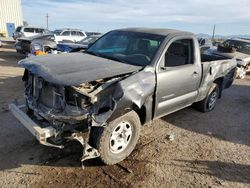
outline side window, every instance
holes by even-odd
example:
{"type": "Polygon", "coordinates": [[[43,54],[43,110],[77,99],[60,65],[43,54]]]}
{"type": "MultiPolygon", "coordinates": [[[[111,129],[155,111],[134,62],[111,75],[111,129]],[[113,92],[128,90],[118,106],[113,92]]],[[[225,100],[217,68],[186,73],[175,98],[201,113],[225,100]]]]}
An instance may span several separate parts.
{"type": "Polygon", "coordinates": [[[55,40],[55,36],[50,36],[49,39],[51,40],[55,40]]]}
{"type": "Polygon", "coordinates": [[[192,39],[180,39],[182,40],[177,40],[172,43],[167,50],[167,51],[165,54],[165,67],[172,67],[185,65],[194,63],[194,44],[192,39]]]}
{"type": "Polygon", "coordinates": [[[70,36],[70,31],[64,31],[62,34],[62,36],[70,36]]]}
{"type": "Polygon", "coordinates": [[[81,36],[85,36],[82,32],[78,32],[78,35],[81,36]]]}
{"type": "Polygon", "coordinates": [[[77,31],[71,31],[71,35],[73,36],[77,36],[77,31]]]}
{"type": "Polygon", "coordinates": [[[20,32],[22,27],[17,27],[16,30],[16,32],[20,32]]]}
{"type": "Polygon", "coordinates": [[[202,46],[206,44],[206,39],[202,39],[200,45],[201,43],[201,47],[202,46]]]}
{"type": "Polygon", "coordinates": [[[226,46],[231,46],[232,44],[233,43],[229,40],[225,41],[223,44],[226,46]]]}
{"type": "Polygon", "coordinates": [[[24,28],[24,32],[34,33],[34,28],[24,28]]]}
{"type": "Polygon", "coordinates": [[[35,31],[35,33],[43,33],[44,30],[42,29],[36,28],[35,31]]]}
{"type": "Polygon", "coordinates": [[[211,46],[212,46],[212,44],[211,40],[207,39],[206,40],[206,45],[211,46]]]}

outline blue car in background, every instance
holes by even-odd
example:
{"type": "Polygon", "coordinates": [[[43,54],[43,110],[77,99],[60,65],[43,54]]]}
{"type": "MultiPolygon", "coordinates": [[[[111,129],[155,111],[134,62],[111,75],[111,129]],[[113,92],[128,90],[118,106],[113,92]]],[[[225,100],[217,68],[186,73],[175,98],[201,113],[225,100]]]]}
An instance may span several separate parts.
{"type": "Polygon", "coordinates": [[[89,45],[95,42],[98,38],[102,36],[103,35],[91,35],[93,36],[89,36],[78,42],[74,43],[61,43],[57,44],[57,51],[62,52],[70,53],[71,52],[77,52],[87,49],[89,45]]]}

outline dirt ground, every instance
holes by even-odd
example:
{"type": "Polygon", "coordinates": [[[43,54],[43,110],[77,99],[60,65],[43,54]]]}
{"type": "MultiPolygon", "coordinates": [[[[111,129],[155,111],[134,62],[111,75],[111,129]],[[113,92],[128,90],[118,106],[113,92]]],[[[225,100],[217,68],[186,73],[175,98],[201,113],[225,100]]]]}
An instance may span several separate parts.
{"type": "Polygon", "coordinates": [[[8,103],[16,99],[23,100],[23,84],[21,80],[23,70],[17,66],[17,61],[25,57],[19,55],[12,49],[0,48],[0,187],[99,187],[235,187],[250,187],[250,73],[245,80],[236,80],[231,88],[223,92],[223,97],[218,103],[214,111],[206,114],[197,111],[190,107],[152,122],[143,127],[139,143],[131,155],[124,161],[117,165],[105,166],[98,160],[87,161],[84,171],[81,167],[80,159],[81,155],[81,146],[77,143],[70,143],[64,150],[39,145],[32,135],[12,116],[7,107],[8,103]],[[173,134],[175,139],[171,142],[167,138],[167,134],[173,134]]]}

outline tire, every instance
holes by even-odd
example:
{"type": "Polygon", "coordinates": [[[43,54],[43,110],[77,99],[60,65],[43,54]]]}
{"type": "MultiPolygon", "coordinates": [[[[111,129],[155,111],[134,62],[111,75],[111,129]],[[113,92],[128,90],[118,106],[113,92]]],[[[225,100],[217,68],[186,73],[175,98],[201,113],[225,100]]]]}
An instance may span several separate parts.
{"type": "Polygon", "coordinates": [[[216,104],[216,103],[219,97],[219,94],[220,90],[218,84],[216,84],[214,83],[212,87],[210,88],[212,88],[206,98],[199,102],[195,104],[195,107],[200,111],[205,113],[208,112],[212,111],[215,108],[216,104]]]}
{"type": "Polygon", "coordinates": [[[139,117],[135,111],[132,111],[118,118],[111,122],[104,128],[92,128],[91,133],[90,140],[90,144],[98,150],[100,154],[100,158],[102,162],[108,165],[112,165],[117,163],[125,159],[132,152],[136,145],[139,138],[140,130],[141,125],[139,117]]]}

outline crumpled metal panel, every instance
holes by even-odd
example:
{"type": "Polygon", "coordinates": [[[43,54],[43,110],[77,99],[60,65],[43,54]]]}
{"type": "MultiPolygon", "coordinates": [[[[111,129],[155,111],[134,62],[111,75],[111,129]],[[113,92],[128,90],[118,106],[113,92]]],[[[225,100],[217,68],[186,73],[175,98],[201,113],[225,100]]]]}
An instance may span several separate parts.
{"type": "Polygon", "coordinates": [[[122,90],[123,92],[123,98],[126,98],[126,100],[130,100],[133,104],[136,104],[138,108],[141,108],[142,106],[145,102],[147,98],[148,97],[152,95],[155,89],[155,86],[156,82],[154,70],[150,68],[146,69],[145,70],[135,74],[120,82],[118,87],[117,90],[122,90]]]}
{"type": "Polygon", "coordinates": [[[200,85],[199,94],[196,100],[197,101],[199,101],[205,98],[208,93],[208,91],[210,88],[210,87],[212,84],[216,79],[225,77],[237,64],[236,60],[232,59],[228,60],[221,60],[208,62],[204,62],[202,63],[203,71],[203,76],[202,81],[200,85]]]}
{"type": "MultiPolygon", "coordinates": [[[[110,111],[101,114],[97,114],[93,115],[94,119],[94,126],[98,126],[98,123],[101,127],[102,126],[107,122],[111,121],[120,116],[128,112],[133,109],[134,105],[136,105],[137,109],[139,109],[146,103],[147,99],[153,95],[154,93],[155,88],[156,84],[156,79],[154,71],[154,69],[149,67],[144,69],[144,70],[134,74],[123,80],[114,85],[114,91],[112,97],[113,102],[114,100],[114,105],[110,107],[110,111]]],[[[107,100],[109,99],[111,98],[107,98],[107,100]]],[[[153,110],[152,108],[151,111],[153,110]]]]}

